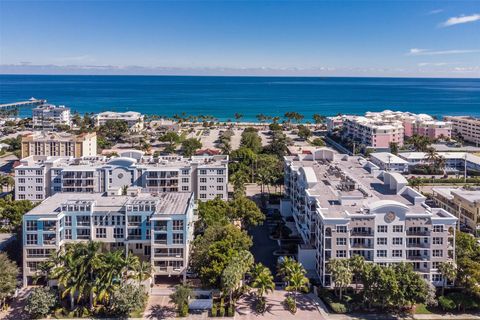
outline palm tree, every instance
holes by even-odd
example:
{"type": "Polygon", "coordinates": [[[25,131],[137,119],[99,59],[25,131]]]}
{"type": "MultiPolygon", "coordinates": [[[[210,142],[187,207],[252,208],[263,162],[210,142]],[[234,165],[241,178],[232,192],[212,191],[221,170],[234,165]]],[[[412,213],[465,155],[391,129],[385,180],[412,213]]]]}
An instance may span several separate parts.
{"type": "Polygon", "coordinates": [[[139,283],[140,284],[151,277],[152,275],[152,267],[150,263],[145,261],[140,261],[140,263],[132,267],[132,270],[134,274],[134,277],[139,283]]]}
{"type": "Polygon", "coordinates": [[[288,292],[289,291],[293,292],[293,298],[294,304],[293,312],[297,311],[296,310],[296,303],[297,293],[300,292],[307,292],[309,288],[309,281],[307,277],[305,276],[306,272],[304,268],[300,265],[301,269],[295,269],[288,277],[289,281],[289,285],[285,288],[288,292]]]}
{"type": "Polygon", "coordinates": [[[237,124],[243,116],[243,115],[239,113],[235,113],[234,116],[237,121],[237,124]]]}
{"type": "Polygon", "coordinates": [[[355,255],[349,259],[349,264],[353,273],[355,280],[355,290],[358,291],[358,282],[362,273],[363,269],[364,269],[365,261],[364,257],[360,255],[355,255]]]}
{"type": "Polygon", "coordinates": [[[343,288],[347,286],[352,282],[353,274],[348,264],[348,260],[342,259],[332,259],[328,262],[327,269],[331,274],[332,280],[335,284],[335,288],[339,288],[339,295],[340,301],[342,298],[343,288]]]}
{"type": "Polygon", "coordinates": [[[294,270],[298,268],[298,264],[297,263],[293,258],[289,257],[285,257],[284,259],[280,261],[277,267],[277,274],[286,282],[288,287],[288,278],[290,274],[294,272],[294,270]]]}
{"type": "Polygon", "coordinates": [[[443,280],[442,289],[442,297],[444,294],[444,290],[447,284],[447,281],[454,281],[457,275],[457,266],[454,262],[450,261],[448,262],[441,262],[438,268],[439,271],[442,275],[443,280]]]}
{"type": "Polygon", "coordinates": [[[185,285],[181,284],[180,284],[175,287],[175,291],[169,296],[170,298],[170,302],[174,304],[176,306],[177,312],[181,313],[185,305],[188,305],[189,298],[192,292],[191,288],[185,285]]]}
{"type": "Polygon", "coordinates": [[[260,309],[261,312],[263,312],[265,308],[265,300],[263,296],[268,293],[274,291],[275,287],[273,280],[273,276],[270,270],[262,264],[258,262],[254,267],[252,271],[252,275],[253,279],[250,285],[252,288],[256,288],[257,303],[262,306],[260,309]]]}

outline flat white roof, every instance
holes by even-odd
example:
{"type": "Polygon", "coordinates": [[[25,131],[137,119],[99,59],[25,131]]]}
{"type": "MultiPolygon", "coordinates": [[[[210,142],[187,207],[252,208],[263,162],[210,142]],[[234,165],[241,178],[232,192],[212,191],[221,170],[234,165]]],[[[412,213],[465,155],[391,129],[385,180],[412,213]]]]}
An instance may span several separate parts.
{"type": "Polygon", "coordinates": [[[386,164],[390,163],[393,164],[408,164],[408,161],[405,160],[391,153],[385,152],[377,152],[375,153],[371,153],[370,156],[386,164]]]}

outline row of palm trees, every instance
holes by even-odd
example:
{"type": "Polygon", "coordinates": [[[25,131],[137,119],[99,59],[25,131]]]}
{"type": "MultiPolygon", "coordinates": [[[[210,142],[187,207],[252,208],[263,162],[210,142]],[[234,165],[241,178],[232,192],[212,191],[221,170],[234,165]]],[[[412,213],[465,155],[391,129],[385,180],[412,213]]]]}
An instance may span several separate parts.
{"type": "Polygon", "coordinates": [[[6,188],[7,192],[13,190],[13,189],[15,185],[15,181],[13,177],[11,176],[5,175],[0,175],[0,184],[1,192],[4,192],[6,186],[6,188]]]}
{"type": "Polygon", "coordinates": [[[136,256],[132,254],[126,255],[123,250],[109,251],[102,252],[102,244],[98,242],[90,242],[86,243],[75,243],[67,244],[64,249],[53,254],[51,258],[41,266],[42,273],[40,275],[45,276],[47,280],[54,280],[58,281],[59,291],[62,299],[69,298],[70,303],[70,307],[73,311],[76,303],[88,304],[90,310],[94,308],[97,304],[108,306],[112,294],[128,281],[136,281],[139,285],[144,281],[151,277],[152,269],[149,263],[142,261],[136,256]]]}

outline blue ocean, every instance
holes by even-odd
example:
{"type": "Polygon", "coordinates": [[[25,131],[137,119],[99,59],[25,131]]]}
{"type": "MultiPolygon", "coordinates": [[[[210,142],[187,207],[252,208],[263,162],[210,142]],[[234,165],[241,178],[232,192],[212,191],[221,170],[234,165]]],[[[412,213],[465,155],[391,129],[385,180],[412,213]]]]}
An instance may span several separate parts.
{"type": "MultiPolygon", "coordinates": [[[[305,121],[310,121],[313,114],[318,113],[328,116],[339,114],[361,114],[367,111],[380,111],[386,109],[426,113],[438,116],[449,115],[465,115],[480,116],[480,79],[371,78],[303,77],[218,77],[196,76],[104,76],[36,75],[0,75],[0,103],[21,101],[34,97],[38,99],[47,99],[49,103],[68,106],[79,113],[104,111],[108,110],[121,111],[132,110],[147,114],[155,114],[167,116],[184,113],[188,115],[211,115],[220,120],[234,119],[235,112],[243,114],[243,121],[256,120],[255,116],[261,113],[272,116],[280,116],[289,111],[295,111],[305,115],[305,121]]],[[[21,109],[21,116],[30,116],[30,109],[21,109]]]]}

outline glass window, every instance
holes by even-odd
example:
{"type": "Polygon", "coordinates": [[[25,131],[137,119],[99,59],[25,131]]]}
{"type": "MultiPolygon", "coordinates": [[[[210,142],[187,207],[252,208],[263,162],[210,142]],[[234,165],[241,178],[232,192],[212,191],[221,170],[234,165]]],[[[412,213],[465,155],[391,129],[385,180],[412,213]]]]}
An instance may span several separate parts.
{"type": "Polygon", "coordinates": [[[377,245],[387,245],[387,238],[381,237],[383,238],[377,238],[377,245]]]}
{"type": "Polygon", "coordinates": [[[388,232],[388,226],[384,225],[380,225],[377,227],[377,231],[381,233],[385,233],[388,232]]]}

